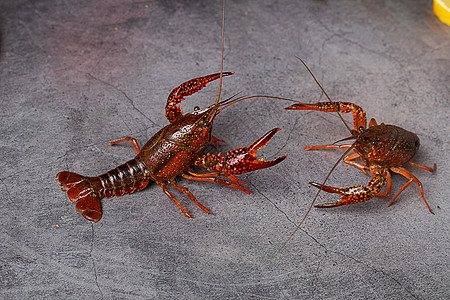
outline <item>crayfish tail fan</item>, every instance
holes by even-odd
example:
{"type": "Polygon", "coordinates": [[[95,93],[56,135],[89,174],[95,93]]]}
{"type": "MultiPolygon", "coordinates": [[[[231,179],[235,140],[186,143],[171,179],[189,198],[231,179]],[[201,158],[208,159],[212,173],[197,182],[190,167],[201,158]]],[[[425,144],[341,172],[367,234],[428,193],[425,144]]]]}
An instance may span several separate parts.
{"type": "Polygon", "coordinates": [[[87,177],[71,172],[64,171],[57,174],[56,179],[61,185],[63,191],[66,191],[69,198],[72,202],[76,202],[76,208],[84,217],[90,221],[97,222],[101,219],[102,213],[100,200],[103,196],[102,192],[103,190],[100,178],[96,177],[87,177]]]}

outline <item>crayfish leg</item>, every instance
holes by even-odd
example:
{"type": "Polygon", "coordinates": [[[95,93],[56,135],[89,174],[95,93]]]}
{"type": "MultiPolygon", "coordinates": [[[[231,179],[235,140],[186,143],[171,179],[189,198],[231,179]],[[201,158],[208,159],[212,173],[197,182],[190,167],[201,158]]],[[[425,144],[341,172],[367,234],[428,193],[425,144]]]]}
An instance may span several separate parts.
{"type": "Polygon", "coordinates": [[[375,119],[373,117],[369,122],[369,127],[377,126],[378,125],[375,119]]]}
{"type": "Polygon", "coordinates": [[[200,208],[205,212],[208,214],[210,214],[214,215],[214,214],[201,204],[196,198],[190,191],[188,188],[181,186],[176,183],[175,179],[173,179],[168,182],[174,187],[174,188],[185,194],[200,208]]]}
{"type": "Polygon", "coordinates": [[[354,161],[353,160],[360,157],[361,156],[357,153],[353,153],[348,155],[343,159],[344,163],[345,163],[358,169],[362,171],[366,176],[371,176],[367,173],[366,169],[369,169],[370,168],[366,166],[361,164],[354,161]]]}
{"type": "Polygon", "coordinates": [[[110,142],[110,144],[111,146],[121,142],[130,141],[133,145],[138,155],[140,152],[140,148],[138,143],[136,139],[132,137],[126,136],[128,137],[126,137],[122,139],[110,142]]]}
{"type": "Polygon", "coordinates": [[[211,137],[211,142],[216,146],[214,147],[219,148],[218,142],[219,142],[225,143],[225,141],[221,139],[217,138],[214,136],[211,137]]]}
{"type": "Polygon", "coordinates": [[[214,177],[223,176],[227,178],[236,184],[247,184],[247,183],[243,181],[238,179],[236,176],[228,174],[222,175],[215,171],[208,173],[198,173],[194,172],[191,168],[191,170],[188,170],[189,174],[190,174],[196,177],[214,177]]]}
{"type": "Polygon", "coordinates": [[[326,145],[310,146],[306,146],[304,150],[307,151],[311,150],[324,149],[348,149],[352,147],[354,145],[350,144],[346,144],[342,145],[326,145]]]}
{"type": "MultiPolygon", "coordinates": [[[[353,160],[360,157],[361,156],[357,153],[353,153],[344,157],[343,160],[345,163],[358,169],[362,171],[366,176],[371,176],[367,173],[366,169],[370,169],[366,166],[361,164],[354,161],[353,160]]],[[[329,145],[309,146],[305,147],[305,151],[321,149],[349,149],[354,145],[350,144],[344,144],[342,145],[329,145]]]]}
{"type": "Polygon", "coordinates": [[[390,169],[394,172],[404,176],[405,177],[410,180],[399,190],[399,191],[391,201],[388,205],[389,206],[393,203],[400,194],[414,181],[418,186],[420,195],[429,209],[430,213],[434,214],[433,210],[431,208],[425,198],[422,184],[416,177],[403,167],[393,167],[390,169]]]}
{"type": "Polygon", "coordinates": [[[186,217],[191,218],[196,218],[188,212],[184,207],[169,191],[165,182],[156,182],[163,190],[166,195],[178,206],[185,215],[186,217]]]}
{"type": "Polygon", "coordinates": [[[408,161],[409,164],[414,167],[429,171],[430,172],[434,172],[436,169],[436,164],[433,165],[433,168],[430,168],[430,167],[418,164],[415,163],[411,161],[408,161]]]}
{"type": "Polygon", "coordinates": [[[226,186],[238,189],[248,194],[252,194],[252,192],[244,187],[243,187],[238,183],[242,183],[247,184],[244,182],[239,180],[234,176],[233,175],[227,176],[226,174],[222,175],[219,175],[219,174],[215,172],[211,172],[206,174],[200,174],[189,171],[190,174],[182,174],[181,176],[187,179],[216,183],[226,186]],[[225,180],[221,178],[218,178],[218,176],[221,176],[229,178],[232,182],[225,180]]]}

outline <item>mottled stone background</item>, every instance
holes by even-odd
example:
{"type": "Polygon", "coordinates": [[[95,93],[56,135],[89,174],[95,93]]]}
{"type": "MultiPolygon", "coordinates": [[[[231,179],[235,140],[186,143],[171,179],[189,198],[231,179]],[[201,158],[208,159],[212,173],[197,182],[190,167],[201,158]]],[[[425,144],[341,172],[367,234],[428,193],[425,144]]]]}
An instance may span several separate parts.
{"type": "MultiPolygon", "coordinates": [[[[94,176],[132,158],[136,154],[130,142],[110,147],[109,141],[132,135],[142,144],[168,122],[164,116],[165,101],[170,91],[185,80],[220,71],[221,1],[96,1],[0,1],[0,155],[0,299],[340,299],[441,299],[450,297],[450,247],[449,154],[450,30],[432,14],[431,1],[250,1],[226,1],[225,42],[225,70],[237,72],[223,81],[223,97],[239,93],[284,96],[310,103],[327,100],[295,55],[305,60],[333,99],[356,102],[378,121],[401,126],[418,134],[422,145],[414,161],[427,166],[439,165],[435,174],[407,166],[424,184],[425,195],[437,215],[431,215],[420,197],[416,185],[411,185],[390,208],[387,199],[379,198],[357,205],[326,210],[313,209],[303,227],[276,257],[272,257],[303,217],[317,190],[307,181],[322,181],[343,151],[336,150],[303,152],[303,146],[331,143],[350,135],[334,113],[283,111],[288,102],[261,100],[242,102],[223,111],[215,121],[214,135],[228,142],[213,153],[247,145],[274,127],[283,128],[259,155],[270,158],[289,153],[287,160],[272,168],[239,176],[255,194],[248,195],[240,191],[213,184],[180,179],[215,216],[205,214],[185,196],[175,191],[175,195],[196,218],[188,220],[155,183],[135,194],[103,201],[104,218],[93,225],[79,214],[55,181],[56,172],[67,170],[94,176]]],[[[341,163],[329,179],[329,185],[342,186],[366,183],[367,177],[354,168],[341,163]]],[[[182,104],[185,111],[213,103],[218,85],[214,82],[182,104]]],[[[399,175],[392,176],[394,193],[408,180],[399,175]]],[[[318,203],[336,200],[336,195],[321,193],[318,203]]]]}

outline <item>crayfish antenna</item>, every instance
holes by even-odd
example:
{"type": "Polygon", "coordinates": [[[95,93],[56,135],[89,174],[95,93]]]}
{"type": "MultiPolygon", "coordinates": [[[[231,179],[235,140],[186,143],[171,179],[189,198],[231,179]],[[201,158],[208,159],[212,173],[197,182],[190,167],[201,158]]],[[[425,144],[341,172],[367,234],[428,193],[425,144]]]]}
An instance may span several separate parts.
{"type": "Polygon", "coordinates": [[[298,101],[292,99],[281,97],[266,95],[243,96],[235,99],[231,99],[237,95],[237,94],[230,98],[219,103],[220,109],[218,110],[219,112],[228,107],[238,102],[254,98],[263,98],[279,100],[289,101],[298,103],[298,101]]]}
{"type": "MultiPolygon", "coordinates": [[[[353,145],[348,149],[344,153],[338,160],[330,171],[316,194],[307,211],[302,219],[295,229],[288,238],[276,252],[272,258],[276,257],[284,248],[294,235],[300,228],[306,219],[310,212],[318,196],[322,190],[325,184],[331,175],[334,170],[341,161],[349,151],[353,149],[353,145]]],[[[342,116],[339,112],[335,103],[331,99],[324,89],[315,76],[306,64],[300,57],[296,56],[297,59],[303,64],[327,98],[334,107],[339,117],[352,135],[352,137],[346,138],[344,140],[350,139],[354,138],[354,133],[345,121],[342,116]]],[[[307,104],[300,103],[292,106],[297,108],[295,109],[300,109],[309,105],[307,104]]]]}
{"type": "Polygon", "coordinates": [[[348,149],[347,149],[344,153],[338,160],[328,174],[324,181],[321,185],[309,207],[307,211],[302,219],[299,223],[294,230],[282,245],[275,253],[272,257],[272,259],[276,257],[285,247],[299,229],[306,219],[312,209],[319,194],[322,190],[325,184],[331,175],[334,170],[337,166],[343,159],[348,152],[353,149],[353,145],[348,149]]]}
{"type": "Polygon", "coordinates": [[[222,24],[221,43],[221,66],[220,71],[219,86],[218,95],[215,103],[216,105],[218,104],[220,99],[222,86],[223,72],[224,51],[224,33],[225,13],[225,0],[223,0],[222,3],[222,24]]]}
{"type": "Polygon", "coordinates": [[[357,136],[355,135],[358,134],[354,131],[353,130],[352,136],[345,138],[339,140],[334,142],[333,145],[334,145],[341,142],[349,140],[356,139],[357,136]]]}
{"type": "Polygon", "coordinates": [[[301,62],[305,67],[318,85],[322,91],[328,99],[330,103],[334,106],[334,108],[342,121],[348,130],[352,133],[352,131],[339,112],[336,106],[336,105],[331,99],[322,86],[316,78],[315,76],[306,64],[300,57],[296,56],[295,56],[297,59],[301,61],[301,62]]]}

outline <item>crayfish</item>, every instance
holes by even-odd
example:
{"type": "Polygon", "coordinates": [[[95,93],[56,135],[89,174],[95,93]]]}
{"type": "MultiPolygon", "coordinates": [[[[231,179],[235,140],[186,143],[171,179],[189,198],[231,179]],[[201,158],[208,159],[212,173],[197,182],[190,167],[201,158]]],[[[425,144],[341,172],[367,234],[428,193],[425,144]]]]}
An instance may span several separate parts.
{"type": "Polygon", "coordinates": [[[239,184],[246,184],[233,175],[270,167],[279,163],[284,160],[286,156],[278,157],[274,160],[268,161],[256,158],[256,153],[260,148],[265,146],[280,128],[273,129],[257,140],[249,147],[238,148],[230,151],[223,155],[206,154],[202,155],[203,150],[213,142],[217,147],[217,142],[222,141],[211,134],[214,118],[226,107],[243,100],[258,97],[254,96],[227,100],[219,102],[221,93],[222,77],[235,74],[231,72],[223,72],[224,9],[223,7],[222,22],[222,52],[220,73],[213,74],[193,79],[186,82],[173,89],[167,100],[166,111],[165,115],[170,123],[157,132],[141,149],[136,139],[128,137],[109,143],[112,145],[129,140],[136,150],[137,154],[135,158],[102,175],[95,177],[88,177],[65,171],[58,173],[56,178],[72,202],[76,202],[76,209],[87,219],[94,222],[99,221],[102,215],[100,200],[104,197],[120,196],[141,190],[147,186],[150,180],[154,181],[162,188],[164,192],[182,211],[189,218],[193,217],[183,206],[168,189],[167,183],[186,195],[199,207],[208,214],[214,214],[203,206],[187,188],[177,184],[175,179],[178,175],[188,179],[202,181],[213,182],[239,189],[251,195],[251,191],[239,184]],[[196,107],[192,113],[183,114],[179,103],[187,97],[200,90],[208,83],[220,78],[218,95],[214,104],[202,110],[196,107]],[[209,172],[205,173],[198,173],[193,170],[193,166],[203,167],[209,172]]]}
{"type": "Polygon", "coordinates": [[[306,147],[305,150],[322,149],[348,149],[343,158],[344,162],[361,170],[368,176],[367,170],[371,173],[372,177],[367,186],[357,185],[344,188],[336,188],[313,182],[309,184],[329,193],[338,193],[342,198],[332,203],[327,203],[314,206],[320,208],[326,208],[358,203],[369,200],[375,196],[390,197],[392,183],[390,171],[400,174],[406,177],[408,181],[393,198],[388,205],[389,207],[405,189],[413,182],[418,185],[420,194],[430,212],[434,213],[425,198],[421,182],[403,166],[406,162],[412,166],[432,172],[436,170],[436,163],[432,168],[417,164],[411,161],[420,146],[418,135],[394,125],[377,124],[376,119],[371,119],[367,128],[366,112],[358,105],[348,102],[333,102],[324,90],[305,63],[300,59],[329,100],[329,102],[321,102],[313,104],[296,103],[284,109],[289,110],[312,110],[328,112],[347,113],[352,112],[354,129],[350,129],[344,121],[352,136],[342,140],[356,139],[353,144],[316,146],[306,147]],[[382,187],[387,184],[387,189],[385,193],[380,192],[382,187]],[[352,149],[356,152],[345,156],[352,149]],[[358,157],[363,164],[354,161],[358,157]]]}
{"type": "MultiPolygon", "coordinates": [[[[250,194],[252,193],[239,183],[246,183],[238,179],[233,175],[270,167],[279,163],[284,160],[286,156],[279,157],[274,160],[268,161],[256,158],[256,153],[260,148],[265,146],[280,128],[273,129],[257,140],[249,147],[238,148],[230,151],[223,155],[206,154],[202,155],[202,151],[212,142],[216,144],[220,140],[211,134],[214,118],[225,108],[236,102],[252,97],[242,98],[232,101],[227,100],[216,103],[203,110],[196,108],[193,112],[183,115],[179,103],[186,97],[200,90],[208,83],[221,77],[219,73],[189,80],[173,90],[168,98],[166,108],[166,116],[170,123],[158,132],[140,149],[136,139],[129,137],[109,143],[113,145],[125,141],[131,141],[138,155],[133,159],[100,176],[94,177],[86,177],[75,173],[64,171],[57,174],[57,179],[72,202],[76,202],[76,208],[86,219],[96,222],[100,220],[102,214],[100,200],[104,197],[120,196],[145,188],[151,179],[162,188],[164,192],[182,211],[186,217],[193,217],[173,195],[168,189],[167,183],[188,196],[194,203],[207,213],[213,214],[198,201],[188,188],[178,185],[174,179],[179,175],[188,179],[218,183],[238,189],[250,194]],[[191,168],[195,166],[204,167],[209,173],[197,173],[191,168]],[[220,176],[228,178],[229,180],[219,178],[220,176]]],[[[234,73],[226,72],[223,77],[234,73]]]]}
{"type": "Polygon", "coordinates": [[[434,172],[436,168],[436,163],[432,168],[414,163],[411,160],[420,146],[419,138],[413,133],[394,125],[377,124],[376,119],[371,119],[367,128],[366,112],[358,105],[348,102],[333,102],[304,61],[297,57],[306,68],[329,101],[312,104],[307,104],[284,98],[297,103],[285,108],[287,110],[311,110],[337,113],[351,134],[351,136],[340,141],[355,139],[354,144],[313,146],[305,147],[305,151],[316,149],[347,149],[331,170],[322,184],[312,182],[308,183],[319,189],[305,214],[289,237],[277,251],[275,255],[281,251],[302,225],[306,219],[313,206],[319,208],[327,208],[358,203],[369,200],[375,196],[386,197],[390,196],[392,183],[390,171],[406,176],[408,180],[390,202],[389,207],[413,181],[418,185],[420,194],[430,212],[434,213],[425,198],[421,182],[412,174],[401,165],[408,163],[415,167],[434,172]],[[324,185],[341,159],[346,163],[359,169],[369,176],[367,169],[372,176],[367,185],[358,185],[342,188],[328,186],[324,185]],[[339,194],[342,198],[335,202],[315,205],[314,204],[321,190],[326,192],[339,194]],[[346,114],[352,112],[354,129],[350,129],[340,113],[346,114]],[[387,189],[385,193],[379,192],[387,183],[387,189]],[[353,161],[359,158],[363,164],[353,161]],[[355,153],[347,155],[352,149],[355,153]]]}
{"type": "Polygon", "coordinates": [[[432,168],[414,163],[411,160],[420,146],[420,141],[416,134],[394,125],[377,124],[375,120],[371,119],[366,129],[366,113],[358,105],[347,102],[322,102],[314,104],[306,104],[298,103],[285,108],[291,110],[312,110],[332,112],[353,113],[354,127],[351,138],[357,140],[352,144],[314,146],[306,147],[305,150],[322,149],[352,149],[356,152],[344,157],[344,162],[361,170],[368,176],[367,169],[371,173],[372,177],[367,186],[359,185],[343,188],[332,187],[312,182],[310,184],[326,192],[339,194],[342,198],[336,202],[318,205],[314,207],[325,208],[358,203],[369,200],[375,196],[389,197],[391,192],[391,171],[405,176],[408,180],[390,202],[389,207],[403,191],[413,182],[418,185],[420,194],[430,212],[434,214],[425,198],[421,182],[412,174],[402,166],[406,163],[431,172],[435,172],[436,164],[432,168]],[[379,192],[386,183],[388,188],[385,193],[379,192]],[[357,158],[361,159],[364,165],[353,160],[357,158]]]}

